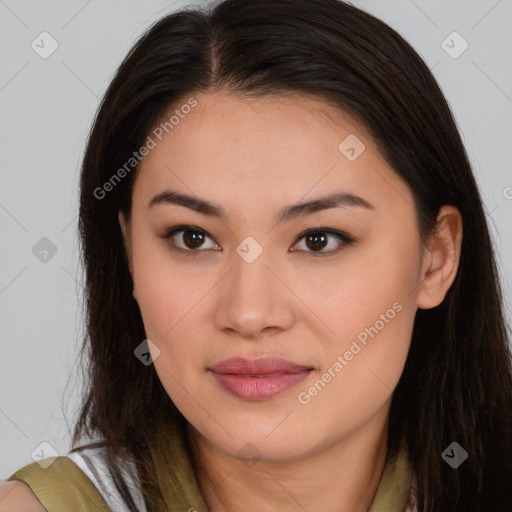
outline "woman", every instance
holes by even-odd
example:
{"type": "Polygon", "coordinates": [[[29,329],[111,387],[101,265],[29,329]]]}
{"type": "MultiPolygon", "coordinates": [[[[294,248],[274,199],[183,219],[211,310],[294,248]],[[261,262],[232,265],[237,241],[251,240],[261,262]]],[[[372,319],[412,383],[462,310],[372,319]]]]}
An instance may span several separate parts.
{"type": "Polygon", "coordinates": [[[511,511],[511,366],[496,266],[480,195],[449,107],[428,68],[413,49],[387,25],[351,5],[334,0],[291,1],[225,0],[208,12],[185,10],[160,19],[137,43],[118,70],[104,98],[88,142],[81,175],[80,229],[86,277],[90,382],[73,438],[74,447],[85,435],[97,435],[103,441],[75,449],[43,470],[37,462],[22,468],[9,478],[26,482],[18,488],[49,510],[205,510],[411,511],[511,511]]]}

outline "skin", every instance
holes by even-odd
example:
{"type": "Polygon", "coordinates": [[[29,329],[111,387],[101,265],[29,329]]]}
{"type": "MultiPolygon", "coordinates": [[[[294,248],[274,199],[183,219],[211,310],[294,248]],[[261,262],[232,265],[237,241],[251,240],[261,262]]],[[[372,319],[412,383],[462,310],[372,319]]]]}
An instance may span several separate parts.
{"type": "Polygon", "coordinates": [[[189,422],[194,451],[203,459],[199,483],[211,512],[244,510],[281,511],[364,512],[370,508],[384,468],[388,416],[392,393],[402,373],[410,343],[416,309],[431,308],[441,303],[457,272],[462,236],[462,222],[458,209],[446,205],[440,212],[438,233],[421,247],[413,197],[405,182],[387,164],[362,126],[345,114],[314,98],[301,96],[242,99],[225,92],[193,94],[199,104],[144,157],[134,184],[131,220],[119,213],[136,298],[148,337],[161,351],[154,361],[155,369],[169,396],[189,422]],[[305,381],[273,398],[251,402],[224,392],[207,368],[217,362],[235,356],[250,358],[277,356],[315,369],[305,381]],[[298,394],[308,390],[348,349],[359,334],[378,320],[395,302],[403,307],[308,404],[299,403],[298,394]],[[351,206],[332,208],[277,224],[273,217],[280,208],[326,195],[341,190],[364,198],[374,209],[351,206]],[[228,216],[225,222],[178,205],[162,204],[148,208],[151,197],[168,189],[190,194],[223,206],[228,216]],[[316,255],[314,246],[296,238],[307,228],[341,230],[356,241],[348,246],[330,236],[327,245],[316,250],[324,253],[342,246],[341,251],[322,257],[316,255]],[[191,224],[207,233],[198,250],[180,232],[168,241],[159,236],[176,224],[191,224]],[[367,146],[355,161],[349,161],[337,146],[350,134],[355,134],[367,146]],[[255,239],[264,251],[249,265],[235,249],[249,235],[255,239]],[[258,461],[249,467],[237,453],[250,442],[256,447],[258,461]],[[191,256],[171,250],[172,243],[176,247],[200,253],[191,256]]]}
{"type": "Polygon", "coordinates": [[[21,481],[5,481],[0,484],[0,512],[46,512],[46,510],[42,504],[28,485],[21,481]]]}

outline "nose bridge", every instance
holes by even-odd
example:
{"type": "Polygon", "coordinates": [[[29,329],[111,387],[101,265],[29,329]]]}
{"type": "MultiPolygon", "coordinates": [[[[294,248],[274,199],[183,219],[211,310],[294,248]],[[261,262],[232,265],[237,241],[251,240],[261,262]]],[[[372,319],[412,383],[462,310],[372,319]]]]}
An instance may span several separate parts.
{"type": "Polygon", "coordinates": [[[265,300],[274,286],[275,277],[269,269],[272,264],[270,256],[270,251],[263,251],[258,255],[255,254],[255,248],[250,243],[244,242],[236,249],[236,254],[232,258],[234,267],[231,275],[230,284],[232,300],[236,297],[240,302],[243,298],[245,302],[257,302],[262,299],[265,304],[270,302],[265,300]]]}
{"type": "Polygon", "coordinates": [[[276,266],[271,260],[271,251],[264,250],[255,240],[249,237],[237,247],[231,259],[233,267],[224,281],[215,316],[218,328],[238,331],[241,335],[251,337],[257,336],[260,331],[270,327],[282,329],[288,328],[293,319],[293,313],[286,288],[275,275],[276,271],[271,269],[276,266]]]}

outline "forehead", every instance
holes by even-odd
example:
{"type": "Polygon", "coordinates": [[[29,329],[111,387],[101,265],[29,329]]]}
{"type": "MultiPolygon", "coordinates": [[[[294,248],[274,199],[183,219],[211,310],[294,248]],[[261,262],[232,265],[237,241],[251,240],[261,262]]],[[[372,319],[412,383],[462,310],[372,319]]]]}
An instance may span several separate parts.
{"type": "MultiPolygon", "coordinates": [[[[314,97],[302,95],[288,95],[252,97],[237,96],[225,91],[210,94],[200,93],[193,96],[198,103],[189,114],[185,116],[172,131],[176,143],[190,143],[201,147],[203,153],[207,151],[218,153],[222,148],[222,156],[234,158],[238,155],[264,158],[260,148],[267,148],[269,156],[280,156],[289,160],[299,159],[314,150],[317,158],[319,151],[330,152],[337,147],[337,140],[342,133],[358,132],[363,138],[368,138],[363,128],[356,121],[330,104],[314,97]],[[202,140],[191,140],[189,136],[191,130],[203,136],[202,140]],[[270,150],[274,150],[277,154],[270,154],[270,150]]],[[[185,104],[186,97],[172,106],[162,117],[163,121],[185,104]]],[[[245,162],[246,166],[251,162],[245,162]]]]}
{"type": "Polygon", "coordinates": [[[378,151],[374,142],[360,123],[330,104],[317,98],[299,95],[252,97],[237,97],[224,91],[211,94],[199,93],[186,96],[166,110],[150,135],[156,144],[142,161],[135,185],[134,196],[146,198],[169,188],[211,199],[220,204],[263,202],[269,206],[273,203],[286,204],[340,190],[351,193],[366,191],[367,198],[379,196],[390,201],[393,192],[407,196],[409,192],[405,184],[388,165],[378,151]],[[192,99],[197,102],[193,108],[181,108],[192,99]],[[357,153],[345,153],[352,145],[357,153]]]}

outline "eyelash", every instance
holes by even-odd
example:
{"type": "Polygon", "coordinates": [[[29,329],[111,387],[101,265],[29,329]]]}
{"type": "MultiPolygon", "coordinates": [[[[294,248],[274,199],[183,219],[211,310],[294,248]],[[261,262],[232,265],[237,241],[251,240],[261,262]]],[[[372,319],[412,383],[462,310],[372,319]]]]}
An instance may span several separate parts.
{"type": "MultiPolygon", "coordinates": [[[[326,234],[332,236],[342,243],[339,248],[325,252],[303,251],[313,258],[320,257],[324,257],[336,254],[346,247],[349,246],[355,242],[355,240],[344,233],[340,231],[328,228],[313,228],[302,232],[297,238],[293,245],[297,244],[300,241],[307,236],[313,234],[326,234]]],[[[162,239],[168,240],[177,233],[189,231],[201,233],[213,240],[213,238],[205,231],[195,226],[187,225],[178,225],[167,229],[161,236],[162,239]]],[[[199,249],[195,250],[188,250],[176,247],[172,244],[168,244],[171,250],[190,256],[195,257],[200,252],[205,252],[199,249]]]]}

